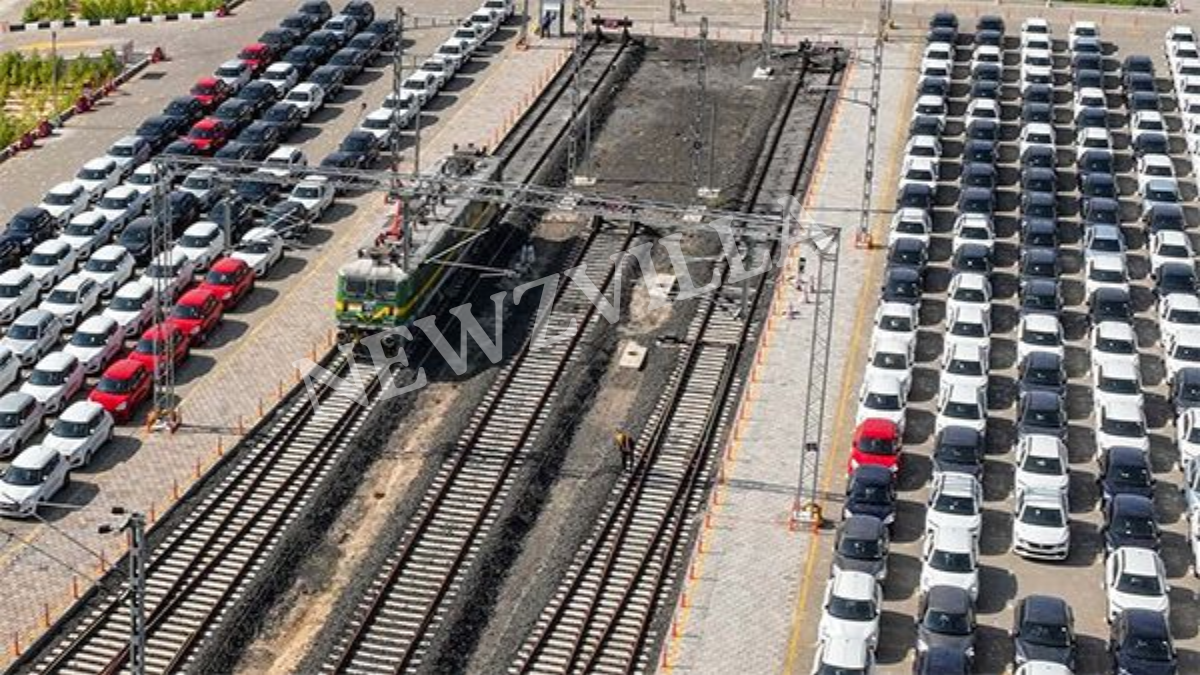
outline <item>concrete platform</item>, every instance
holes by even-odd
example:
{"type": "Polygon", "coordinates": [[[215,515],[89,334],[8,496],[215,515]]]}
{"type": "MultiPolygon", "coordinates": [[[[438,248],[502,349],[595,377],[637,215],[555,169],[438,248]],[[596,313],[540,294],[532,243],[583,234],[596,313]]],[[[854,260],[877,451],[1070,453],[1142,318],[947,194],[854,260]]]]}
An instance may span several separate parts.
{"type": "MultiPolygon", "coordinates": [[[[73,583],[81,591],[97,573],[101,554],[110,562],[122,552],[122,539],[97,535],[97,525],[110,520],[109,511],[115,504],[160,515],[217,457],[218,446],[228,450],[236,443],[240,428],[248,428],[257,418],[260,406],[266,411],[297,378],[296,364],[328,349],[333,330],[332,293],[336,269],[373,235],[389,214],[381,195],[367,195],[339,202],[314,230],[311,247],[291,253],[243,304],[248,309],[230,315],[208,345],[195,351],[179,374],[183,427],[175,434],[147,433],[135,426],[122,429],[116,442],[95,460],[93,467],[74,476],[74,485],[58,498],[67,508],[47,508],[44,515],[48,523],[5,522],[0,527],[10,538],[0,546],[0,634],[28,645],[46,620],[54,620],[71,603],[73,583]]],[[[491,145],[563,62],[567,43],[542,41],[519,53],[511,40],[503,44],[468,81],[435,106],[423,130],[422,163],[429,166],[456,145],[491,145]]],[[[429,50],[445,36],[429,33],[417,37],[417,49],[429,50]]],[[[372,108],[382,103],[383,88],[362,99],[372,108]]]]}

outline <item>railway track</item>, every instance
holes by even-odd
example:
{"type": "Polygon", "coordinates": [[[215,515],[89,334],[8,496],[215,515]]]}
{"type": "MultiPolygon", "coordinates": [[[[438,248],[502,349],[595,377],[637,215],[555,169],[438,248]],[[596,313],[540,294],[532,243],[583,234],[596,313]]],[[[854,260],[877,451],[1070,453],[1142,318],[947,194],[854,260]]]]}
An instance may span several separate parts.
{"type": "MultiPolygon", "coordinates": [[[[616,484],[589,539],[581,546],[548,607],[543,612],[509,668],[509,673],[621,673],[653,671],[654,616],[668,608],[682,555],[706,497],[712,456],[723,440],[740,385],[736,373],[743,347],[759,329],[755,317],[759,299],[765,297],[770,275],[760,273],[751,284],[728,284],[728,267],[720,271],[722,284],[716,293],[701,298],[669,388],[660,399],[638,443],[639,457],[632,474],[616,484]]],[[[759,167],[752,177],[744,206],[758,210],[779,209],[781,197],[795,195],[800,189],[811,153],[821,135],[821,120],[829,94],[824,92],[814,120],[794,114],[801,98],[808,60],[788,93],[782,114],[770,131],[759,167]]],[[[748,270],[774,257],[774,246],[759,243],[746,252],[748,270]]],[[[841,78],[837,68],[832,68],[825,86],[830,88],[841,78]]]]}
{"type": "MultiPolygon", "coordinates": [[[[432,638],[450,609],[485,540],[498,519],[515,480],[515,473],[537,441],[557,394],[557,382],[586,347],[587,338],[600,318],[595,306],[573,282],[563,282],[542,331],[534,335],[517,356],[503,368],[456,445],[455,451],[442,465],[405,530],[400,547],[378,568],[365,598],[361,600],[322,667],[324,673],[392,673],[412,670],[422,664],[432,638]],[[555,336],[555,340],[533,343],[540,335],[555,336]]],[[[619,234],[596,223],[577,255],[577,263],[606,270],[598,289],[607,293],[619,264],[609,260],[627,247],[632,239],[632,229],[619,234]]]]}
{"type": "MultiPolygon", "coordinates": [[[[199,641],[221,621],[221,609],[259,574],[257,564],[270,554],[283,531],[309,501],[327,471],[344,452],[372,408],[383,379],[377,366],[337,353],[313,383],[312,394],[293,396],[218,486],[149,554],[146,585],[147,669],[151,672],[178,672],[185,669],[199,641]]],[[[120,672],[127,665],[129,616],[124,590],[108,590],[94,609],[35,665],[33,671],[66,675],[120,672]]]]}

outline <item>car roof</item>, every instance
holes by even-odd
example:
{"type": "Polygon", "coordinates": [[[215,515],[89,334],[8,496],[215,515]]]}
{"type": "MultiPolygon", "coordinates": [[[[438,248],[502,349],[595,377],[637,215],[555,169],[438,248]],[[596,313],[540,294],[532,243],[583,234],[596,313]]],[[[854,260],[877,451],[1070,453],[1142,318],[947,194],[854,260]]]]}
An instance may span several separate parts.
{"type": "Polygon", "coordinates": [[[974,477],[963,474],[951,473],[940,474],[935,481],[935,486],[939,487],[944,492],[971,495],[975,495],[978,486],[978,482],[974,477]]]}
{"type": "MultiPolygon", "coordinates": [[[[1108,449],[1106,453],[1106,461],[1110,467],[1122,466],[1127,467],[1135,467],[1150,468],[1144,451],[1138,448],[1127,446],[1115,446],[1108,449]]],[[[1184,412],[1188,414],[1193,412],[1200,413],[1200,409],[1193,408],[1184,412]]]]}
{"type": "MultiPolygon", "coordinates": [[[[1124,570],[1136,574],[1157,575],[1161,565],[1161,560],[1156,552],[1147,548],[1125,546],[1118,548],[1114,553],[1123,564],[1124,570]]],[[[1123,497],[1131,497],[1135,495],[1121,494],[1113,496],[1114,506],[1117,499],[1123,497]]]]}
{"type": "Polygon", "coordinates": [[[126,358],[113,362],[104,372],[104,377],[122,380],[130,379],[140,370],[144,370],[147,368],[141,362],[130,358],[126,358]]]}
{"type": "MultiPolygon", "coordinates": [[[[1121,322],[1102,322],[1096,326],[1096,334],[1098,338],[1111,339],[1134,340],[1135,336],[1133,328],[1128,324],[1121,322]]],[[[1098,290],[1104,290],[1103,288],[1098,290]]]]}
{"type": "Polygon", "coordinates": [[[107,332],[115,328],[116,322],[113,318],[100,314],[95,314],[85,319],[77,328],[77,332],[92,333],[107,332]]]}
{"type": "Polygon", "coordinates": [[[292,88],[292,91],[310,92],[320,87],[314,83],[304,82],[298,84],[292,88]]]}
{"type": "Polygon", "coordinates": [[[1106,376],[1121,379],[1133,379],[1137,378],[1141,371],[1140,367],[1131,360],[1113,360],[1098,364],[1097,368],[1103,371],[1106,376]]]}
{"type": "Polygon", "coordinates": [[[32,252],[41,253],[48,253],[53,254],[62,252],[65,249],[70,249],[70,245],[64,241],[56,238],[43,241],[34,248],[32,252]]]}
{"type": "Polygon", "coordinates": [[[950,315],[950,321],[956,321],[961,320],[973,323],[983,323],[985,315],[983,308],[973,305],[959,305],[954,307],[950,315]]]}
{"type": "Polygon", "coordinates": [[[1113,256],[1099,256],[1089,259],[1087,262],[1090,267],[1105,270],[1125,271],[1126,267],[1125,264],[1119,257],[1113,256]]]}
{"type": "Polygon", "coordinates": [[[930,588],[926,596],[926,609],[944,613],[955,614],[965,614],[971,611],[971,601],[970,596],[966,589],[952,586],[939,585],[930,588]]]}
{"type": "Polygon", "coordinates": [[[856,514],[851,516],[843,521],[840,528],[842,536],[854,539],[860,539],[877,540],[885,534],[886,527],[882,520],[874,516],[863,514],[856,514]]]}
{"type": "Polygon", "coordinates": [[[32,395],[26,392],[18,391],[12,391],[0,396],[0,412],[7,413],[15,412],[19,411],[31,402],[36,400],[32,395]]]}
{"type": "Polygon", "coordinates": [[[1062,362],[1062,358],[1057,353],[1039,350],[1028,353],[1026,357],[1026,363],[1033,367],[1043,368],[1050,367],[1058,367],[1062,362]]]}
{"type": "Polygon", "coordinates": [[[145,330],[140,339],[156,340],[165,337],[167,331],[174,332],[181,332],[179,328],[173,323],[167,322],[157,324],[145,330]]]}
{"type": "Polygon", "coordinates": [[[190,290],[184,293],[177,302],[178,305],[185,305],[190,306],[203,304],[210,298],[216,297],[211,291],[201,287],[197,287],[190,290]]]}
{"type": "Polygon", "coordinates": [[[882,484],[890,485],[892,480],[892,475],[890,469],[881,465],[869,464],[864,464],[855,469],[851,477],[850,484],[851,487],[858,483],[873,484],[877,485],[882,484]]]}
{"type": "Polygon", "coordinates": [[[245,261],[236,258],[228,257],[223,257],[215,262],[210,266],[210,270],[221,273],[227,273],[236,271],[247,267],[245,261]]]}
{"type": "Polygon", "coordinates": [[[13,323],[16,324],[31,325],[54,319],[54,315],[46,310],[35,308],[27,310],[16,318],[13,323]]]}
{"type": "Polygon", "coordinates": [[[206,76],[198,79],[195,84],[200,85],[211,86],[219,82],[218,78],[211,76],[206,76]]]}
{"type": "Polygon", "coordinates": [[[221,228],[218,224],[212,221],[205,220],[201,220],[187,227],[183,234],[187,236],[210,235],[219,232],[221,228]]]}
{"type": "Polygon", "coordinates": [[[1031,314],[1025,314],[1021,316],[1021,321],[1027,330],[1031,330],[1035,332],[1057,332],[1061,331],[1061,323],[1057,316],[1048,314],[1035,313],[1031,314]]]}
{"type": "Polygon", "coordinates": [[[98,249],[92,253],[91,258],[112,259],[118,259],[128,254],[128,250],[123,246],[119,244],[108,244],[98,249]]]}
{"type": "MultiPolygon", "coordinates": [[[[973,552],[975,548],[975,536],[970,529],[962,527],[941,527],[933,529],[933,544],[936,549],[953,552],[973,552]]],[[[951,475],[961,475],[959,474],[947,474],[951,475]]]]}
{"type": "Polygon", "coordinates": [[[1057,410],[1060,406],[1060,397],[1056,394],[1052,392],[1041,390],[1032,390],[1026,392],[1020,400],[1022,404],[1029,408],[1043,409],[1048,408],[1053,408],[1057,410]]]}
{"type": "Polygon", "coordinates": [[[1106,286],[1098,287],[1094,292],[1094,298],[1099,300],[1108,301],[1129,301],[1129,294],[1126,289],[1106,286]]]}
{"type": "Polygon", "coordinates": [[[39,444],[35,444],[27,447],[18,454],[12,461],[11,466],[16,468],[33,469],[40,469],[47,465],[50,461],[58,455],[58,451],[52,447],[39,444]]]}
{"type": "Polygon", "coordinates": [[[940,436],[941,440],[953,445],[978,445],[982,439],[982,434],[977,430],[969,427],[961,426],[949,426],[942,430],[940,436]]]}
{"type": "Polygon", "coordinates": [[[287,72],[295,70],[295,66],[291,63],[279,61],[271,64],[266,70],[267,72],[278,71],[282,71],[287,72]]]}
{"type": "Polygon", "coordinates": [[[1142,410],[1140,405],[1133,401],[1124,399],[1103,399],[1100,408],[1103,413],[1110,418],[1114,418],[1132,420],[1141,420],[1143,416],[1142,410]]]}
{"type": "Polygon", "coordinates": [[[118,296],[125,297],[140,297],[146,294],[153,292],[153,286],[151,281],[139,277],[139,278],[129,281],[124,284],[115,292],[114,297],[118,296]]]}
{"type": "Polygon", "coordinates": [[[820,659],[823,663],[836,669],[864,669],[870,664],[870,647],[865,640],[853,638],[829,638],[821,641],[818,647],[821,653],[820,659]]]}
{"type": "MultiPolygon", "coordinates": [[[[1181,242],[1186,243],[1190,243],[1188,236],[1183,232],[1172,230],[1162,230],[1151,235],[1152,239],[1156,237],[1163,243],[1177,243],[1181,242]]],[[[1185,297],[1194,297],[1192,296],[1182,296],[1185,297]]]]}
{"type": "Polygon", "coordinates": [[[103,406],[95,402],[87,400],[82,400],[74,403],[69,406],[59,414],[59,419],[66,422],[79,423],[86,423],[98,415],[102,414],[104,410],[103,406]]]}
{"type": "Polygon", "coordinates": [[[1137,608],[1130,608],[1123,611],[1121,618],[1126,624],[1130,632],[1136,633],[1140,637],[1171,640],[1170,630],[1166,618],[1162,613],[1153,610],[1137,608]]]}
{"type": "Polygon", "coordinates": [[[34,370],[53,371],[60,371],[69,368],[78,363],[78,359],[72,354],[62,351],[56,351],[48,354],[40,359],[34,366],[34,370]]]}
{"type": "Polygon", "coordinates": [[[0,284],[5,285],[14,285],[28,283],[32,278],[32,273],[27,270],[20,268],[12,268],[0,273],[0,284]]]}
{"type": "Polygon", "coordinates": [[[56,290],[77,290],[82,286],[86,284],[94,284],[95,282],[90,278],[77,273],[69,276],[59,282],[54,288],[56,290]]]}

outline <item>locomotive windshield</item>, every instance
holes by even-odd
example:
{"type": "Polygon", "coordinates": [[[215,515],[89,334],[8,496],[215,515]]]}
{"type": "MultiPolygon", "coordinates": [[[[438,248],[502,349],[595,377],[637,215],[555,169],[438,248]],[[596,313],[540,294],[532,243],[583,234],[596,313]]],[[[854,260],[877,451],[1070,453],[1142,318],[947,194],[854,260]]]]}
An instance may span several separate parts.
{"type": "Polygon", "coordinates": [[[344,294],[351,299],[374,298],[384,298],[394,295],[397,290],[397,282],[392,279],[375,279],[371,280],[358,277],[346,276],[344,280],[344,294]]]}

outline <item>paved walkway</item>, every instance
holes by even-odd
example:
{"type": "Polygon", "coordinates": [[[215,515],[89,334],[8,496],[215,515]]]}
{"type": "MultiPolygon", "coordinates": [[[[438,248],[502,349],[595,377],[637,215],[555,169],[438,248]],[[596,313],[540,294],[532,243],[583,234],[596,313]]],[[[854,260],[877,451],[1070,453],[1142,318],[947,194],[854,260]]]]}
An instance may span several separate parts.
{"type": "MultiPolygon", "coordinates": [[[[660,670],[719,675],[737,672],[760,674],[807,669],[816,625],[795,624],[795,608],[821,592],[827,570],[818,565],[815,553],[831,544],[828,534],[816,535],[788,527],[799,473],[800,442],[813,313],[789,279],[777,295],[756,367],[724,465],[725,483],[718,488],[677,616],[660,670]],[[789,319],[789,305],[797,314],[789,319]]],[[[863,104],[870,86],[870,67],[855,67],[849,76],[818,163],[805,217],[843,227],[825,426],[832,451],[820,468],[821,490],[827,490],[846,458],[840,451],[852,432],[852,401],[876,292],[882,252],[855,249],[853,233],[857,227],[867,111],[863,104]]],[[[900,113],[910,105],[907,78],[884,78],[881,95],[886,113],[880,120],[875,208],[890,209],[895,166],[903,147],[906,115],[900,113]]],[[[885,69],[908,67],[918,55],[914,45],[892,44],[885,53],[885,69]]],[[[794,252],[788,270],[795,269],[796,255],[807,255],[811,266],[816,257],[810,252],[794,252]]],[[[825,502],[826,515],[837,518],[837,504],[825,502]]]]}
{"type": "MultiPolygon", "coordinates": [[[[59,498],[81,510],[49,509],[45,515],[50,523],[1,523],[0,542],[0,635],[27,645],[48,618],[53,620],[70,605],[72,582],[82,589],[96,573],[100,560],[81,547],[88,547],[111,563],[123,551],[121,539],[97,535],[97,525],[110,520],[109,511],[115,504],[160,515],[216,458],[218,443],[229,449],[237,441],[238,427],[253,424],[260,406],[267,410],[296,379],[295,362],[327,350],[333,329],[331,310],[333,282],[337,268],[371,237],[389,214],[379,195],[365,195],[343,205],[335,222],[325,222],[315,238],[324,240],[312,250],[291,254],[280,266],[286,279],[265,283],[248,301],[255,309],[232,317],[211,346],[194,354],[180,373],[184,425],[176,435],[145,434],[135,427],[97,458],[96,468],[76,475],[74,487],[59,498]],[[104,473],[104,489],[93,484],[95,470],[104,473]]],[[[510,44],[474,81],[425,133],[422,153],[425,167],[447,154],[455,144],[489,145],[563,62],[564,43],[543,41],[520,53],[510,44]]]]}

